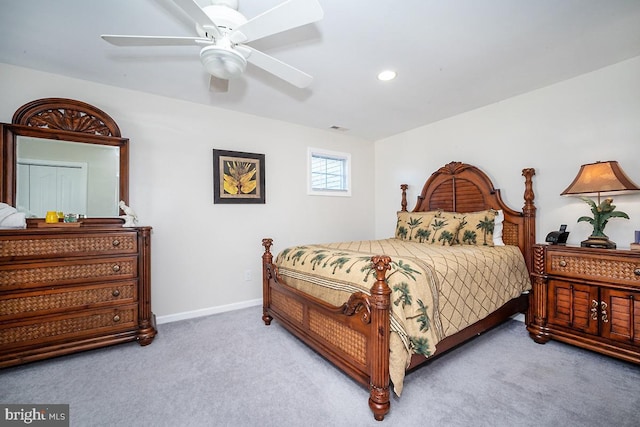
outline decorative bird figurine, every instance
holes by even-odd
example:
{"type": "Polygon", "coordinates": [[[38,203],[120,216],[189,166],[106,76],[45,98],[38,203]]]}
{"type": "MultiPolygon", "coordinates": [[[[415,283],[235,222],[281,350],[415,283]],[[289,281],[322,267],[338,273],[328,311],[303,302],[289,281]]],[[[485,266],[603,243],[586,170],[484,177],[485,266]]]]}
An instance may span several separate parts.
{"type": "Polygon", "coordinates": [[[136,226],[137,220],[138,220],[137,215],[133,209],[126,205],[124,201],[120,200],[119,205],[120,209],[126,214],[121,216],[125,221],[122,227],[132,227],[136,226]]]}

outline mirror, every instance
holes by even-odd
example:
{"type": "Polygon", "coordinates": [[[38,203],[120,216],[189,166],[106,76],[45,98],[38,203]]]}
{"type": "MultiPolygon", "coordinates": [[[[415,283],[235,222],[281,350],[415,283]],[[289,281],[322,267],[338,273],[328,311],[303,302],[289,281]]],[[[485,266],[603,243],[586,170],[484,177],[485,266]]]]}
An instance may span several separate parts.
{"type": "Polygon", "coordinates": [[[43,218],[46,212],[51,210],[84,215],[89,218],[117,217],[120,213],[118,202],[123,199],[128,204],[128,139],[122,138],[118,127],[108,115],[95,107],[79,101],[59,98],[46,98],[28,103],[16,111],[11,124],[1,124],[0,140],[2,148],[2,185],[0,189],[0,201],[15,207],[33,217],[43,218]]]}
{"type": "Polygon", "coordinates": [[[51,210],[80,214],[89,217],[110,217],[118,215],[119,190],[119,147],[18,136],[16,142],[16,209],[26,213],[28,217],[43,217],[51,210]]]}

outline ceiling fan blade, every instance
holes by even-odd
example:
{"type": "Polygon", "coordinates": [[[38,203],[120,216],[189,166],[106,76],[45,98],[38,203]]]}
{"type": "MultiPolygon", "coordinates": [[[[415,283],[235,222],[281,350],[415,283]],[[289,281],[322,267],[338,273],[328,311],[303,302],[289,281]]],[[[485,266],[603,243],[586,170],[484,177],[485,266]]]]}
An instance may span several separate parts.
{"type": "Polygon", "coordinates": [[[101,35],[101,38],[110,43],[117,46],[189,46],[205,44],[210,44],[213,42],[207,38],[193,37],[182,37],[160,36],[146,36],[124,35],[101,35]]]}
{"type": "Polygon", "coordinates": [[[244,45],[242,46],[238,46],[239,50],[246,49],[250,51],[246,57],[248,62],[278,77],[299,88],[304,88],[310,85],[313,80],[313,77],[277,59],[253,48],[249,46],[244,45]]]}
{"type": "Polygon", "coordinates": [[[193,21],[203,27],[207,27],[205,30],[211,34],[215,38],[221,38],[222,34],[215,23],[211,19],[197,3],[193,0],[173,0],[180,8],[190,16],[193,21]]]}
{"type": "Polygon", "coordinates": [[[231,32],[230,37],[231,41],[235,43],[244,43],[258,39],[317,21],[323,18],[324,13],[320,5],[317,0],[289,0],[280,4],[249,20],[236,28],[231,32]]]}
{"type": "Polygon", "coordinates": [[[225,79],[221,79],[216,77],[212,75],[210,78],[210,91],[213,92],[228,92],[229,84],[229,80],[225,79]]]}

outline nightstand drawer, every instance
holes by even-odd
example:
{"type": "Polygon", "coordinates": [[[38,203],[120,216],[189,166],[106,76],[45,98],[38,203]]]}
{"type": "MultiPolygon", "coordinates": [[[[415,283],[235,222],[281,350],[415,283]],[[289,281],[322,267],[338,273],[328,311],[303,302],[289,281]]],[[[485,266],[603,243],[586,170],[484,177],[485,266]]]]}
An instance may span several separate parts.
{"type": "Polygon", "coordinates": [[[102,283],[94,285],[57,287],[41,290],[12,293],[8,295],[0,295],[0,321],[4,321],[27,317],[37,316],[70,311],[79,309],[94,308],[107,305],[118,305],[134,303],[137,299],[137,283],[134,279],[122,282],[102,283]]]}
{"type": "Polygon", "coordinates": [[[640,285],[640,261],[636,258],[630,258],[613,255],[609,257],[601,254],[579,253],[575,251],[569,253],[547,249],[546,268],[547,274],[571,278],[602,281],[608,283],[632,284],[640,285]]]}

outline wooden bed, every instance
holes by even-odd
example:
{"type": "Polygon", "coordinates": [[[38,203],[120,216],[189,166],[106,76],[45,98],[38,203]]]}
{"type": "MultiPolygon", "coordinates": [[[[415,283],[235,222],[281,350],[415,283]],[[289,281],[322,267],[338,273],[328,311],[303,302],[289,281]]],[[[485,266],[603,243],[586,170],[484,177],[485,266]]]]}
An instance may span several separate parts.
{"type": "MultiPolygon", "coordinates": [[[[337,307],[289,286],[279,273],[271,252],[272,239],[266,237],[262,242],[265,250],[262,257],[263,269],[263,320],[267,326],[275,318],[288,330],[347,374],[370,390],[369,405],[376,420],[383,420],[390,408],[390,377],[389,373],[391,290],[387,283],[387,273],[390,268],[391,258],[382,253],[371,258],[375,272],[375,281],[368,292],[354,292],[346,303],[337,307]]],[[[518,246],[523,255],[529,274],[532,266],[532,246],[535,242],[535,209],[532,182],[535,169],[525,169],[521,172],[525,179],[524,206],[520,212],[506,206],[486,174],[474,166],[458,162],[452,162],[435,171],[427,180],[412,212],[422,212],[442,210],[452,212],[473,212],[488,209],[502,209],[504,213],[503,241],[507,245],[518,246]]],[[[438,355],[503,322],[516,313],[526,313],[528,306],[528,294],[524,293],[508,302],[481,320],[438,342],[432,357],[413,354],[407,372],[438,355]]],[[[407,213],[406,187],[403,183],[401,209],[407,213]]]]}

